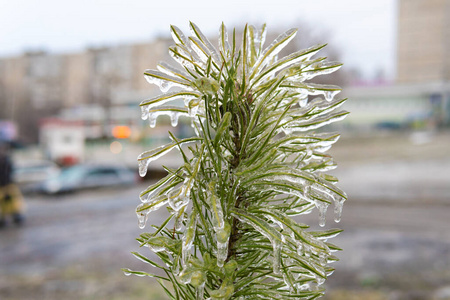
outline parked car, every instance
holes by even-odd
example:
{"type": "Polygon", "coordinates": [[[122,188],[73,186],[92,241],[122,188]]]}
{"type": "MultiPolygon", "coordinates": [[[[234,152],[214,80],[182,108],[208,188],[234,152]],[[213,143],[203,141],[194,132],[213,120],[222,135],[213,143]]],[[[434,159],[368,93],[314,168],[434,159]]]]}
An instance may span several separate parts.
{"type": "Polygon", "coordinates": [[[14,163],[13,177],[15,181],[19,186],[22,192],[26,193],[33,192],[37,191],[42,183],[43,182],[58,175],[60,172],[60,168],[54,163],[50,161],[46,160],[30,160],[26,161],[18,161],[14,163]]]}
{"type": "Polygon", "coordinates": [[[49,194],[54,194],[66,192],[71,192],[83,189],[104,187],[111,186],[118,186],[131,185],[137,183],[137,174],[136,174],[127,168],[122,166],[108,165],[81,164],[61,170],[61,172],[58,176],[49,179],[42,183],[40,190],[44,193],[49,194]]]}

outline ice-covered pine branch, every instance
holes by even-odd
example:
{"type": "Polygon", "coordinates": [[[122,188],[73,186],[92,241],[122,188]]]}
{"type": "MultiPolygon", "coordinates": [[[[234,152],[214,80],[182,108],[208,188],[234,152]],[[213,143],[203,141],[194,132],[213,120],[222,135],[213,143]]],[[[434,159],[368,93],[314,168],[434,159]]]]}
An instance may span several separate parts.
{"type": "Polygon", "coordinates": [[[299,223],[302,215],[318,209],[320,226],[325,226],[328,206],[334,206],[335,221],[339,222],[346,194],[336,186],[337,178],[326,173],[337,166],[326,152],[339,138],[339,134],[314,131],[324,126],[343,119],[348,113],[338,109],[347,99],[335,98],[341,89],[337,86],[312,83],[314,77],[331,73],[339,69],[342,64],[315,55],[326,45],[316,45],[280,58],[279,53],[295,36],[296,30],[292,29],[280,35],[270,45],[265,44],[266,30],[264,25],[260,30],[246,25],[239,39],[235,33],[230,34],[222,23],[219,32],[218,47],[214,46],[194,23],[190,23],[191,36],[186,36],[175,26],[170,26],[175,45],[169,48],[169,53],[180,66],[174,67],[161,61],[156,70],[145,70],[145,77],[149,83],[159,85],[162,95],[141,102],[142,118],[148,119],[151,127],[156,127],[158,116],[169,115],[173,126],[177,126],[179,118],[190,121],[195,136],[181,140],[170,134],[171,142],[139,155],[139,172],[144,177],[149,164],[174,149],[179,152],[184,162],[178,169],[168,169],[167,176],[147,188],[140,195],[142,202],[136,210],[141,228],[145,228],[148,214],[165,206],[170,216],[161,224],[152,225],[151,232],[141,234],[138,241],[154,253],[133,253],[137,258],[149,264],[148,271],[126,271],[127,274],[146,275],[158,278],[161,285],[172,284],[172,289],[163,288],[171,299],[315,299],[323,294],[322,284],[333,271],[329,264],[338,259],[332,253],[340,249],[327,241],[341,232],[338,228],[312,232],[307,224],[299,223]],[[184,101],[184,106],[173,105],[180,99],[184,101]]]}

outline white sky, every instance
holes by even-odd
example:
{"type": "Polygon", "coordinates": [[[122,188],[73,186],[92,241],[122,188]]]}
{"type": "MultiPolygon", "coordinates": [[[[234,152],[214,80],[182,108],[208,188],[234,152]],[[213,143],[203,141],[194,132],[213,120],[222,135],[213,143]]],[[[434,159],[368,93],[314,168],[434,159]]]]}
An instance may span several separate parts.
{"type": "Polygon", "coordinates": [[[27,49],[45,49],[55,53],[78,51],[89,45],[100,45],[144,41],[159,35],[168,35],[170,23],[176,25],[188,34],[188,20],[194,21],[206,34],[217,34],[219,26],[223,20],[228,28],[239,26],[245,22],[252,24],[267,23],[269,31],[279,32],[306,23],[309,28],[327,36],[327,42],[340,50],[345,67],[360,68],[366,75],[371,76],[379,69],[383,69],[390,78],[395,72],[396,4],[395,0],[254,0],[228,0],[224,1],[200,0],[127,0],[13,0],[0,0],[0,56],[16,55],[27,49]]]}

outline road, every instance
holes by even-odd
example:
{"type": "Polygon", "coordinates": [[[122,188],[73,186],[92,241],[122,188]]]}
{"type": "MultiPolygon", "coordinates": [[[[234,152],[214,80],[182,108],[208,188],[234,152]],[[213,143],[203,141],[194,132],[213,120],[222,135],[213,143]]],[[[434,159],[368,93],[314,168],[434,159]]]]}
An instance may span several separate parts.
{"type": "MultiPolygon", "coordinates": [[[[332,241],[345,250],[336,255],[342,260],[335,264],[336,271],[327,282],[328,287],[341,287],[356,288],[367,287],[391,291],[401,290],[404,296],[414,291],[416,297],[392,297],[388,299],[431,299],[425,296],[450,287],[450,195],[450,160],[448,153],[450,139],[446,135],[435,139],[441,142],[445,139],[445,144],[411,147],[407,140],[396,143],[396,139],[378,144],[348,142],[345,147],[337,148],[335,156],[340,165],[335,174],[340,180],[339,186],[349,194],[349,199],[345,204],[341,223],[335,225],[330,208],[326,228],[336,227],[343,228],[344,232],[332,241]]],[[[130,251],[149,251],[138,247],[135,239],[142,231],[138,227],[134,209],[140,203],[138,195],[150,182],[125,189],[113,189],[90,191],[55,197],[32,196],[27,198],[27,222],[23,228],[10,227],[0,231],[0,298],[8,293],[15,293],[24,288],[25,283],[12,290],[3,282],[12,275],[24,280],[38,274],[48,274],[78,264],[82,265],[80,273],[88,275],[93,270],[88,268],[104,269],[112,273],[120,273],[121,266],[142,269],[146,267],[132,257],[130,251]]],[[[302,218],[300,222],[318,225],[318,214],[314,212],[302,218]]],[[[157,224],[163,220],[163,210],[151,215],[151,222],[157,224]]]]}
{"type": "MultiPolygon", "coordinates": [[[[0,275],[13,274],[29,274],[46,272],[97,257],[109,263],[111,268],[127,267],[133,260],[129,252],[140,250],[135,239],[142,231],[138,228],[134,210],[139,202],[138,195],[147,185],[141,185],[133,188],[83,192],[69,195],[50,197],[37,196],[27,199],[28,209],[26,226],[19,228],[10,227],[0,232],[0,275]]],[[[411,271],[427,268],[431,271],[450,269],[450,232],[446,230],[449,224],[450,204],[441,201],[429,202],[418,200],[389,203],[385,201],[359,201],[352,197],[344,207],[344,212],[341,224],[335,224],[332,217],[332,210],[328,212],[327,227],[340,227],[346,231],[332,241],[345,249],[339,256],[342,260],[336,264],[337,275],[330,278],[330,283],[341,274],[354,274],[360,281],[366,276],[380,277],[387,272],[400,271],[407,266],[411,271]]],[[[318,218],[316,213],[302,217],[301,221],[308,224],[318,224],[318,218]]],[[[153,213],[150,220],[156,224],[162,222],[164,213],[153,213]]]]}
{"type": "MultiPolygon", "coordinates": [[[[133,188],[87,191],[68,195],[51,197],[37,196],[27,198],[27,217],[26,224],[20,228],[11,227],[0,231],[0,274],[11,273],[39,273],[66,266],[82,260],[99,256],[103,259],[107,257],[112,258],[117,262],[130,256],[130,252],[138,249],[135,239],[141,231],[138,227],[134,209],[140,203],[138,195],[147,185],[141,185],[133,188]]],[[[157,219],[162,214],[154,214],[152,217],[156,223],[161,221],[157,219]]]]}

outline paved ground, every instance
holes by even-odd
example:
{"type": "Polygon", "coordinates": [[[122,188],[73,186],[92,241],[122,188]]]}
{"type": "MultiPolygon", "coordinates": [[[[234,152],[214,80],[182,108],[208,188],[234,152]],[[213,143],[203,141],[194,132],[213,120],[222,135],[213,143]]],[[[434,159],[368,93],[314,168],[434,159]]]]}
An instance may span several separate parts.
{"type": "MultiPolygon", "coordinates": [[[[417,143],[409,136],[349,139],[340,141],[332,153],[341,165],[335,174],[341,179],[340,186],[350,195],[340,224],[335,224],[330,210],[326,227],[340,227],[346,231],[332,241],[345,249],[337,255],[342,259],[335,266],[337,270],[326,283],[333,289],[373,290],[381,293],[381,297],[361,296],[354,299],[450,299],[448,293],[450,281],[450,198],[450,158],[447,152],[450,147],[450,140],[447,133],[429,137],[428,143],[417,143]]],[[[140,250],[134,240],[140,233],[134,211],[139,202],[137,195],[147,186],[148,182],[132,188],[90,191],[59,197],[28,197],[27,224],[21,228],[8,228],[0,231],[0,299],[67,299],[105,299],[129,297],[131,281],[122,276],[118,270],[122,267],[143,268],[142,264],[131,257],[130,252],[140,250]],[[103,284],[91,284],[82,278],[94,273],[105,277],[103,284]],[[111,279],[112,274],[117,274],[117,278],[111,279]]],[[[301,220],[309,224],[318,224],[318,217],[314,213],[301,220]]],[[[159,223],[163,214],[153,213],[152,222],[159,223]]]]}

